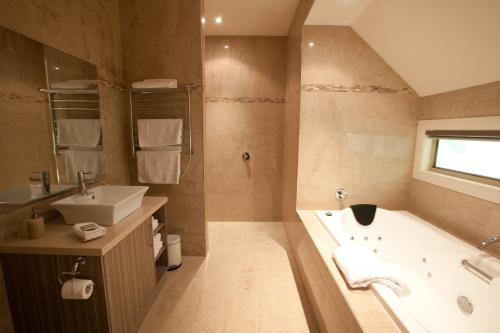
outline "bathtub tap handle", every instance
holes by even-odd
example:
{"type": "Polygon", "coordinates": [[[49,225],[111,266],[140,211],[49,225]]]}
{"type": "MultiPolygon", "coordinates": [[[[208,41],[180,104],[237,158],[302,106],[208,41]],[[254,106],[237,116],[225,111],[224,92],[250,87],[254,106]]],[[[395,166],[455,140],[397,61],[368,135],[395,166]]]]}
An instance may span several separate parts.
{"type": "Polygon", "coordinates": [[[347,196],[348,195],[346,190],[342,188],[338,188],[335,193],[335,195],[336,199],[340,201],[340,200],[344,200],[347,196]]]}
{"type": "Polygon", "coordinates": [[[500,237],[491,237],[487,239],[482,241],[477,247],[479,250],[483,250],[492,244],[498,242],[500,242],[500,237]]]}

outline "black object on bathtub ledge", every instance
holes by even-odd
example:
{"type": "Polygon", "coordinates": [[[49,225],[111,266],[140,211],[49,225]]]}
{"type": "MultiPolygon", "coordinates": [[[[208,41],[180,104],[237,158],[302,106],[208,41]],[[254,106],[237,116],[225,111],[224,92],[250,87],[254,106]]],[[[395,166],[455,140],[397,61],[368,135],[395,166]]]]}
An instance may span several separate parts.
{"type": "Polygon", "coordinates": [[[364,226],[368,226],[369,225],[373,222],[376,212],[377,207],[376,205],[368,204],[359,204],[355,205],[351,205],[350,208],[351,208],[356,219],[358,223],[364,226]]]}

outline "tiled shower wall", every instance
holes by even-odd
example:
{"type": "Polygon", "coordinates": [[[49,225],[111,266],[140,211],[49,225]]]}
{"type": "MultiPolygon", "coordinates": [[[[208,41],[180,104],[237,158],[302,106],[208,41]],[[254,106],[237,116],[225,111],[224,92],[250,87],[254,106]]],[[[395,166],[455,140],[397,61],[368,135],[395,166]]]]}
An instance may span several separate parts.
{"type": "MultiPolygon", "coordinates": [[[[170,198],[167,205],[168,233],[179,234],[182,238],[182,250],[184,255],[205,255],[207,250],[206,243],[205,199],[204,178],[204,155],[203,139],[204,123],[202,91],[203,75],[203,36],[201,22],[203,0],[125,0],[120,2],[121,36],[123,50],[124,80],[126,84],[150,78],[175,78],[180,83],[191,83],[195,85],[191,96],[193,154],[189,168],[178,185],[151,185],[147,195],[166,195],[170,198]]],[[[137,183],[136,159],[130,159],[131,182],[137,183]]],[[[183,170],[187,165],[183,163],[183,170]]]]}
{"type": "Polygon", "coordinates": [[[304,26],[302,38],[302,68],[297,207],[301,209],[337,209],[342,207],[334,196],[336,189],[342,187],[348,191],[348,198],[344,204],[349,205],[356,203],[373,203],[388,209],[405,209],[408,205],[408,200],[416,132],[417,106],[418,96],[383,60],[380,56],[349,27],[331,26],[304,26]]]}
{"type": "Polygon", "coordinates": [[[285,59],[286,37],[223,37],[207,36],[206,40],[205,61],[205,81],[206,137],[205,166],[207,199],[207,220],[212,221],[281,221],[282,169],[283,121],[285,85],[285,59]],[[244,162],[241,157],[244,152],[250,153],[250,160],[244,162]]]}

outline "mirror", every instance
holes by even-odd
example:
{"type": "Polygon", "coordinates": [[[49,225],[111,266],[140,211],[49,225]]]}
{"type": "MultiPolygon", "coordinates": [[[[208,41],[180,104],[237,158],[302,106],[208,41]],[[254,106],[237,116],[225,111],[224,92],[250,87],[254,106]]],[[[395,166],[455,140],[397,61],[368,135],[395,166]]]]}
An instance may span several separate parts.
{"type": "Polygon", "coordinates": [[[20,207],[75,188],[77,171],[84,171],[88,180],[99,181],[104,179],[103,151],[99,105],[99,98],[96,66],[93,65],[4,28],[0,27],[0,156],[0,203],[2,207],[20,207]],[[50,178],[50,188],[46,183],[50,178]]]}

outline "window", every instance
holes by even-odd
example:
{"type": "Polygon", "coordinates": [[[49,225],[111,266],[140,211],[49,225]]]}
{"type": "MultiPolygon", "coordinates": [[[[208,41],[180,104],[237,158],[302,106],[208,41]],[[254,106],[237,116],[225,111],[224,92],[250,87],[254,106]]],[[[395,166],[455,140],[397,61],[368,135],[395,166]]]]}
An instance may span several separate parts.
{"type": "Polygon", "coordinates": [[[417,137],[413,175],[415,179],[426,182],[479,198],[500,204],[500,117],[482,117],[478,118],[466,118],[427,120],[418,121],[417,137]]]}
{"type": "Polygon", "coordinates": [[[500,140],[493,136],[489,138],[475,138],[467,137],[467,133],[462,133],[462,137],[458,136],[454,138],[441,137],[435,138],[433,151],[434,153],[431,169],[434,171],[483,182],[495,185],[499,185],[500,177],[500,140]]]}

